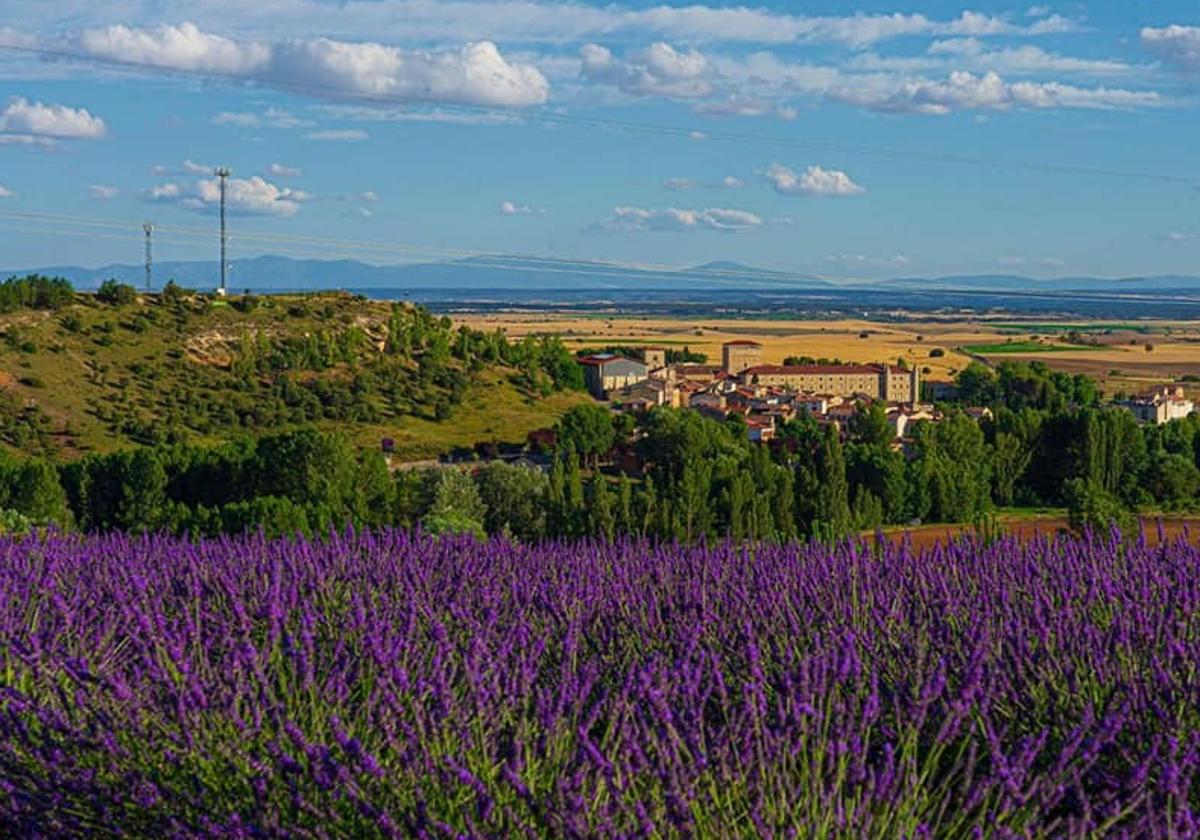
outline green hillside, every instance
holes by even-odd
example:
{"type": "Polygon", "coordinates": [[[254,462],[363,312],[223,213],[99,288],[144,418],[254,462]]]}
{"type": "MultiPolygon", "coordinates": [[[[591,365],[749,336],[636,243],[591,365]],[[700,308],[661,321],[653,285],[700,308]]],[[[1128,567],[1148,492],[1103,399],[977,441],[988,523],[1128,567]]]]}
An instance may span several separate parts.
{"type": "Polygon", "coordinates": [[[382,438],[394,438],[398,457],[417,460],[480,442],[521,442],[532,429],[551,425],[568,407],[587,400],[570,354],[554,339],[532,339],[510,344],[502,335],[459,329],[415,306],[370,301],[344,293],[217,299],[171,287],[162,295],[136,295],[131,288],[110,286],[98,295],[76,295],[42,278],[0,284],[0,448],[67,459],[137,443],[212,442],[309,423],[341,430],[362,446],[378,447],[382,438]]]}

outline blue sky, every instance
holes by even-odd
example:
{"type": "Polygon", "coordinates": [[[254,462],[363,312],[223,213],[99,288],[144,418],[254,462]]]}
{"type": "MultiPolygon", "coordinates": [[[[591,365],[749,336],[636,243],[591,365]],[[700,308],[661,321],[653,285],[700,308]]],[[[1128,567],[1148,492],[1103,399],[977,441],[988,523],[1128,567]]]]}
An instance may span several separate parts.
{"type": "Polygon", "coordinates": [[[1036,6],[934,3],[617,4],[403,0],[113,0],[0,0],[0,262],[3,267],[139,261],[141,221],[159,224],[158,260],[214,258],[215,164],[231,166],[232,259],[265,252],[396,262],[490,251],[675,265],[723,260],[839,278],[984,273],[1121,275],[1200,272],[1200,15],[1194,2],[1135,2],[1036,6]]]}

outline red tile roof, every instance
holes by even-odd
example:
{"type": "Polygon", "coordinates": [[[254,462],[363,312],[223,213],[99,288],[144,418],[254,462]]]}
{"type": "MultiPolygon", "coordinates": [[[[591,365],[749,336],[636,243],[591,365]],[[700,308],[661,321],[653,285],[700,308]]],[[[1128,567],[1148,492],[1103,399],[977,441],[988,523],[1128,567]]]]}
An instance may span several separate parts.
{"type": "Polygon", "coordinates": [[[881,371],[880,366],[868,365],[762,365],[749,368],[743,371],[743,375],[878,375],[881,371]]]}

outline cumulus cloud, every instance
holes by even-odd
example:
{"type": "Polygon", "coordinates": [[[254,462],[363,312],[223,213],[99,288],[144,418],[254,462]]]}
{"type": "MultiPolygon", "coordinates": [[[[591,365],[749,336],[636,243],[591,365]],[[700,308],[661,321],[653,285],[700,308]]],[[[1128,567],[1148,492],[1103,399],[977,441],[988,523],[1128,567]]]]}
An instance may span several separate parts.
{"type": "MultiPolygon", "coordinates": [[[[115,62],[251,79],[289,89],[302,86],[317,95],[387,95],[421,101],[493,106],[528,106],[546,102],[549,84],[536,66],[508,61],[493,42],[482,41],[445,51],[409,50],[378,43],[340,41],[329,38],[293,39],[271,44],[252,41],[238,41],[204,32],[193,23],[136,29],[120,25],[84,30],[74,36],[76,49],[92,56],[115,62]]],[[[236,125],[251,117],[230,113],[223,119],[236,125]]]]}
{"type": "Polygon", "coordinates": [[[581,77],[590,82],[611,85],[631,95],[645,96],[650,95],[678,99],[694,99],[706,97],[712,92],[712,69],[706,57],[694,49],[679,51],[667,43],[657,42],[644,49],[619,60],[608,48],[594,44],[586,45],[580,49],[581,77]]]}
{"type": "Polygon", "coordinates": [[[119,25],[83,30],[75,36],[77,48],[91,56],[118,62],[182,70],[234,75],[251,75],[263,70],[271,62],[272,50],[268,45],[252,42],[240,42],[204,32],[193,23],[186,22],[178,26],[166,25],[140,29],[119,25]]]}
{"type": "Polygon", "coordinates": [[[671,207],[664,209],[646,208],[630,206],[616,206],[611,217],[598,224],[601,229],[622,232],[688,232],[707,230],[729,233],[745,231],[761,226],[764,222],[762,218],[749,211],[723,208],[685,209],[671,207]]]}
{"type": "Polygon", "coordinates": [[[304,135],[305,139],[316,141],[333,142],[356,142],[370,139],[368,132],[358,129],[326,129],[310,132],[304,135]]]}
{"type": "Polygon", "coordinates": [[[816,165],[811,165],[801,174],[779,163],[773,163],[763,174],[777,192],[786,195],[833,196],[855,196],[865,194],[866,188],[858,184],[845,172],[838,170],[828,170],[816,165]]]}
{"type": "Polygon", "coordinates": [[[266,174],[277,177],[298,177],[303,174],[301,169],[278,163],[272,163],[267,167],[266,174]]]}
{"type": "Polygon", "coordinates": [[[59,140],[94,140],[103,138],[108,131],[103,120],[82,108],[74,108],[58,104],[45,104],[41,102],[31,102],[22,97],[12,97],[0,113],[0,137],[10,138],[6,143],[24,145],[49,145],[59,140]]]}
{"type": "Polygon", "coordinates": [[[1181,69],[1200,72],[1200,26],[1172,25],[1160,28],[1146,27],[1141,30],[1140,35],[1142,44],[1164,61],[1181,69]]]}
{"type": "Polygon", "coordinates": [[[120,192],[118,188],[114,186],[101,184],[96,184],[88,186],[88,193],[91,198],[97,200],[110,200],[118,197],[120,192]]]}
{"type": "Polygon", "coordinates": [[[736,176],[728,175],[723,178],[720,183],[719,186],[726,189],[738,189],[745,186],[745,182],[736,176]]]}
{"type": "Polygon", "coordinates": [[[0,199],[4,199],[13,198],[17,197],[17,193],[11,190],[2,184],[0,184],[0,199]]]}
{"type": "Polygon", "coordinates": [[[510,216],[535,215],[543,215],[546,211],[542,208],[535,207],[527,204],[522,204],[506,200],[499,204],[498,211],[501,215],[510,216]]]}
{"type": "MultiPolygon", "coordinates": [[[[311,195],[303,191],[281,187],[257,175],[244,179],[230,177],[226,185],[226,203],[229,211],[236,214],[290,217],[297,213],[302,203],[312,199],[311,195]]],[[[175,181],[159,184],[143,193],[143,199],[152,202],[171,203],[188,210],[199,212],[212,212],[220,203],[220,181],[215,178],[204,178],[188,184],[175,181]]]]}

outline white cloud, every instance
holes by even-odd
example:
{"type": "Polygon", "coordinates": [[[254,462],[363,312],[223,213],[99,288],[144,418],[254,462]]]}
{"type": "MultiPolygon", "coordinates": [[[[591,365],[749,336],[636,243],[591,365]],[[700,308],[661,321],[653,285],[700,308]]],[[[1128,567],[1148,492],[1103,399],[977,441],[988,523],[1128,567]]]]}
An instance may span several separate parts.
{"type": "MultiPolygon", "coordinates": [[[[495,44],[486,40],[443,51],[409,50],[369,41],[353,42],[328,38],[292,39],[274,43],[235,40],[205,32],[193,23],[136,29],[121,25],[84,30],[73,37],[74,48],[91,56],[115,62],[251,79],[289,89],[299,87],[319,96],[386,95],[421,101],[493,106],[526,106],[544,103],[548,97],[549,83],[535,66],[507,61],[495,44]]],[[[237,125],[252,118],[242,114],[224,114],[224,121],[237,125]]]]}
{"type": "Polygon", "coordinates": [[[355,199],[361,202],[368,203],[375,203],[379,202],[380,198],[379,194],[371,189],[358,194],[355,199]]]}
{"type": "Polygon", "coordinates": [[[185,159],[182,164],[183,171],[190,174],[199,174],[210,175],[215,171],[215,166],[198,163],[190,159],[185,159]]]}
{"type": "Polygon", "coordinates": [[[657,42],[623,59],[617,59],[608,48],[589,43],[580,49],[581,66],[580,74],[583,79],[596,83],[612,85],[629,94],[641,96],[651,95],[677,99],[693,99],[706,97],[712,90],[712,69],[706,57],[694,49],[682,52],[665,43],[657,42]]]}
{"type": "Polygon", "coordinates": [[[1169,242],[1186,242],[1194,240],[1198,238],[1196,233],[1172,230],[1162,235],[1162,239],[1169,242]]]}
{"type": "Polygon", "coordinates": [[[613,215],[598,225],[601,229],[625,232],[687,232],[707,230],[731,233],[745,231],[761,226],[763,219],[750,211],[722,208],[707,208],[698,210],[674,208],[659,209],[628,206],[614,207],[613,215]]]}
{"type": "Polygon", "coordinates": [[[391,108],[351,105],[310,105],[312,110],[333,118],[369,122],[423,122],[474,125],[493,125],[510,124],[520,121],[520,117],[507,113],[485,112],[474,113],[449,111],[438,107],[414,108],[391,108]]]}
{"type": "Polygon", "coordinates": [[[271,163],[266,170],[266,174],[277,177],[298,177],[303,174],[301,169],[278,163],[271,163]]]}
{"type": "Polygon", "coordinates": [[[110,200],[118,197],[120,190],[115,186],[99,184],[95,184],[88,187],[88,192],[90,197],[97,200],[110,200]]]}
{"type": "Polygon", "coordinates": [[[178,26],[164,25],[143,29],[136,29],[121,25],[84,30],[75,37],[77,48],[89,55],[121,63],[148,65],[161,68],[235,75],[252,75],[263,70],[270,63],[272,52],[269,46],[254,42],[240,42],[203,32],[194,23],[186,22],[178,26]]]}
{"type": "Polygon", "coordinates": [[[4,199],[13,198],[17,197],[17,193],[11,190],[2,184],[0,184],[0,199],[4,199]]]}
{"type": "MultiPolygon", "coordinates": [[[[257,215],[271,215],[285,217],[295,215],[302,203],[313,199],[309,193],[278,186],[257,175],[246,179],[230,177],[226,185],[226,203],[229,211],[236,214],[257,215]]],[[[162,183],[151,188],[142,194],[146,201],[171,203],[188,210],[207,212],[214,210],[220,202],[220,181],[215,178],[202,178],[189,185],[175,181],[162,183]]]]}
{"type": "Polygon", "coordinates": [[[542,215],[546,212],[543,208],[539,208],[506,200],[499,204],[498,211],[501,215],[510,216],[533,215],[542,215]]]}
{"type": "Polygon", "coordinates": [[[146,198],[152,201],[167,201],[180,198],[184,193],[185,188],[181,184],[174,182],[168,182],[151,187],[145,194],[146,198]]]}
{"type": "Polygon", "coordinates": [[[729,175],[722,179],[719,186],[726,189],[738,189],[745,186],[745,182],[741,179],[735,176],[729,175]]]}
{"type": "MultiPolygon", "coordinates": [[[[227,205],[230,211],[261,215],[293,216],[299,209],[300,203],[311,198],[305,193],[280,187],[258,176],[247,179],[230,178],[227,183],[227,205]]],[[[185,199],[184,205],[194,209],[207,209],[217,206],[220,196],[219,180],[215,179],[200,180],[195,186],[194,198],[185,199]]]]}
{"type": "MultiPolygon", "coordinates": [[[[107,129],[103,119],[92,115],[87,109],[78,109],[58,104],[44,104],[40,102],[31,102],[22,97],[12,97],[0,114],[0,134],[32,138],[31,143],[38,144],[38,138],[46,140],[73,139],[99,140],[105,136],[107,129]]],[[[12,141],[19,143],[26,141],[12,141]]]]}
{"type": "Polygon", "coordinates": [[[779,105],[760,99],[740,94],[735,92],[723,97],[710,100],[697,105],[692,109],[695,113],[705,116],[730,117],[754,117],[773,116],[786,120],[795,119],[798,114],[796,109],[783,105],[779,105]]]}
{"type": "Polygon", "coordinates": [[[664,189],[672,191],[685,191],[695,189],[696,183],[688,178],[678,177],[672,177],[664,180],[662,185],[664,189]]]}
{"type": "Polygon", "coordinates": [[[1200,71],[1200,26],[1190,26],[1174,24],[1161,28],[1145,27],[1140,32],[1142,44],[1166,62],[1185,70],[1200,71]]]}
{"type": "Polygon", "coordinates": [[[316,141],[349,142],[363,141],[369,139],[369,134],[365,131],[357,129],[328,129],[310,132],[304,135],[305,139],[316,141]]]}
{"type": "Polygon", "coordinates": [[[827,99],[879,111],[943,115],[960,110],[1008,110],[1014,108],[1046,109],[1051,108],[1117,109],[1153,107],[1165,104],[1161,95],[1152,91],[1136,91],[1107,87],[1086,88],[1055,82],[1005,81],[998,73],[990,72],[978,75],[965,71],[953,71],[946,80],[910,79],[897,83],[893,80],[871,80],[866,84],[858,84],[853,78],[827,93],[827,99]]]}
{"type": "Polygon", "coordinates": [[[292,128],[311,125],[310,121],[304,120],[281,108],[270,107],[261,112],[221,112],[212,118],[212,123],[216,125],[230,125],[243,128],[292,128]]]}
{"type": "Polygon", "coordinates": [[[1133,74],[1145,70],[1120,61],[1101,59],[1085,59],[1052,53],[1032,44],[999,48],[994,48],[978,37],[940,39],[933,42],[924,55],[910,56],[880,56],[874,53],[862,53],[848,63],[847,67],[858,71],[878,72],[916,73],[934,70],[973,70],[979,72],[993,71],[1001,73],[1028,74],[1052,72],[1093,76],[1116,76],[1133,74]]]}
{"type": "MultiPolygon", "coordinates": [[[[195,20],[201,27],[235,33],[260,46],[275,32],[320,32],[349,41],[384,40],[433,43],[491,40],[507,42],[560,44],[609,37],[646,42],[655,38],[690,43],[764,43],[835,42],[855,47],[905,36],[966,34],[1045,35],[1079,28],[1074,22],[1057,16],[1009,19],[969,11],[951,19],[934,19],[918,14],[853,14],[813,17],[745,5],[706,4],[689,0],[688,5],[607,5],[529,0],[272,0],[252,4],[231,0],[138,0],[122,0],[115,4],[73,4],[71,20],[79,26],[101,26],[116,17],[131,19],[143,8],[151,8],[158,20],[195,20]]],[[[7,18],[31,25],[58,26],[64,16],[57,4],[43,0],[7,0],[7,18]]],[[[201,55],[224,50],[227,61],[252,61],[258,57],[205,39],[203,31],[189,32],[181,25],[172,33],[173,40],[201,55]]],[[[106,43],[120,43],[146,52],[150,49],[135,37],[106,37],[106,43]]]]}
{"type": "Polygon", "coordinates": [[[855,196],[865,194],[866,188],[854,182],[852,178],[841,170],[827,170],[815,165],[809,166],[802,175],[779,163],[773,163],[763,174],[779,193],[787,195],[834,196],[855,196]]]}

